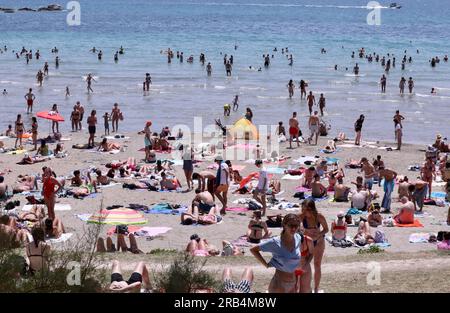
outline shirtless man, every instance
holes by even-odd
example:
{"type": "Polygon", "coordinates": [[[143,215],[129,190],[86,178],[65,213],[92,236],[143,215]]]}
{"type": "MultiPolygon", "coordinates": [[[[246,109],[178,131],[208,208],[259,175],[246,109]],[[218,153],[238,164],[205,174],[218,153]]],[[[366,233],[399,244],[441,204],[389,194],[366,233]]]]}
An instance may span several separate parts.
{"type": "Polygon", "coordinates": [[[364,172],[364,184],[366,188],[370,191],[372,188],[375,175],[376,177],[376,172],[374,166],[370,163],[366,157],[361,158],[362,169],[361,167],[361,172],[364,172]]]}
{"type": "Polygon", "coordinates": [[[404,178],[399,181],[398,192],[399,199],[400,199],[406,196],[407,198],[409,195],[408,189],[410,185],[410,184],[408,180],[408,177],[405,176],[404,178]]]}
{"type": "Polygon", "coordinates": [[[312,92],[311,90],[309,94],[307,97],[307,102],[309,110],[309,114],[311,115],[312,113],[312,109],[313,105],[316,105],[316,102],[315,97],[312,92]]]}
{"type": "Polygon", "coordinates": [[[363,186],[361,184],[357,184],[357,189],[352,191],[351,194],[351,207],[354,208],[361,210],[366,210],[368,206],[369,202],[368,203],[369,197],[369,192],[365,190],[363,190],[363,186]]]}
{"type": "Polygon", "coordinates": [[[118,130],[118,122],[122,114],[119,107],[118,108],[118,103],[114,103],[114,104],[113,108],[111,112],[112,128],[113,128],[112,132],[117,132],[118,130]]]}
{"type": "Polygon", "coordinates": [[[208,214],[213,207],[215,207],[215,203],[213,197],[211,193],[207,191],[203,191],[203,193],[200,189],[196,189],[195,191],[196,195],[192,202],[192,208],[193,208],[197,207],[200,214],[208,214]]]}
{"type": "Polygon", "coordinates": [[[312,196],[315,198],[321,198],[326,196],[327,194],[327,189],[320,181],[320,177],[317,173],[315,176],[314,174],[314,180],[311,185],[312,192],[312,196]]]}
{"type": "Polygon", "coordinates": [[[311,133],[309,138],[308,139],[308,143],[311,144],[311,140],[315,137],[315,145],[317,145],[318,138],[319,134],[319,128],[320,122],[317,111],[314,111],[314,115],[310,116],[309,119],[308,125],[311,133]]]}
{"type": "Polygon", "coordinates": [[[379,171],[379,176],[380,181],[383,177],[384,179],[384,196],[383,198],[381,207],[385,208],[385,212],[390,212],[391,206],[391,195],[394,189],[395,185],[395,180],[398,174],[394,171],[389,169],[383,169],[379,171]]]}
{"type": "Polygon", "coordinates": [[[78,126],[79,130],[82,130],[82,123],[84,114],[85,110],[84,112],[84,106],[79,102],[81,101],[77,101],[76,105],[75,105],[77,109],[80,113],[79,124],[78,126]]]}
{"type": "Polygon", "coordinates": [[[4,181],[4,177],[2,176],[0,176],[0,200],[7,199],[7,195],[8,187],[6,183],[4,181]]]}
{"type": "Polygon", "coordinates": [[[301,98],[302,100],[304,96],[306,99],[306,87],[307,85],[305,81],[303,80],[301,80],[299,84],[299,87],[301,91],[301,98]]]}
{"type": "Polygon", "coordinates": [[[347,202],[348,200],[348,195],[350,191],[350,189],[349,187],[344,185],[342,176],[337,179],[337,183],[334,187],[334,192],[335,190],[334,197],[335,201],[338,202],[347,202]]]}
{"type": "Polygon", "coordinates": [[[35,96],[32,92],[32,88],[30,88],[28,93],[24,96],[27,101],[27,114],[32,113],[32,109],[34,100],[35,100],[35,96]]]}
{"type": "Polygon", "coordinates": [[[415,206],[413,202],[409,201],[407,197],[403,197],[401,200],[402,204],[397,215],[396,214],[393,218],[397,223],[402,224],[410,224],[414,223],[414,218],[415,206]]]}
{"type": "Polygon", "coordinates": [[[435,165],[432,159],[433,158],[427,158],[426,162],[423,165],[421,169],[421,178],[422,180],[427,182],[429,189],[428,187],[429,198],[431,198],[432,186],[433,179],[436,177],[435,169],[435,165]]]}
{"type": "Polygon", "coordinates": [[[202,193],[206,190],[212,194],[214,200],[214,191],[216,176],[212,173],[208,171],[202,171],[198,173],[193,173],[192,178],[194,180],[198,180],[198,189],[200,189],[202,193]]]}
{"type": "Polygon", "coordinates": [[[310,166],[304,173],[304,182],[303,186],[307,188],[311,188],[311,186],[313,182],[314,178],[317,173],[315,168],[314,166],[310,166]]]}
{"type": "Polygon", "coordinates": [[[289,136],[290,134],[289,141],[289,148],[292,149],[292,141],[295,137],[297,141],[297,146],[299,147],[299,123],[297,119],[297,113],[295,112],[293,112],[293,116],[289,119],[289,136]]]}

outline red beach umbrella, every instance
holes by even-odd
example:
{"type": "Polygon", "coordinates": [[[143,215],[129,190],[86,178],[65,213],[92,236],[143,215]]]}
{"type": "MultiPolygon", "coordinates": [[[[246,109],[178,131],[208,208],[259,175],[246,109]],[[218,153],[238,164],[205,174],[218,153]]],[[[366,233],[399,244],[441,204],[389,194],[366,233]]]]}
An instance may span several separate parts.
{"type": "Polygon", "coordinates": [[[63,122],[64,120],[64,119],[60,114],[53,111],[41,111],[36,114],[37,117],[46,119],[57,122],[63,122]]]}

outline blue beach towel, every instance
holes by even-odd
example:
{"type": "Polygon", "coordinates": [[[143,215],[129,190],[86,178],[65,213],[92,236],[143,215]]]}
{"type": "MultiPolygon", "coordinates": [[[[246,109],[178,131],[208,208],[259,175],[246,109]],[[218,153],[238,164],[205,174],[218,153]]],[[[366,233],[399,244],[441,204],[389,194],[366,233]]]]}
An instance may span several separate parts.
{"type": "Polygon", "coordinates": [[[328,199],[328,196],[325,196],[320,198],[316,198],[311,195],[309,195],[305,197],[305,201],[306,199],[310,199],[316,202],[318,202],[328,199]]]}

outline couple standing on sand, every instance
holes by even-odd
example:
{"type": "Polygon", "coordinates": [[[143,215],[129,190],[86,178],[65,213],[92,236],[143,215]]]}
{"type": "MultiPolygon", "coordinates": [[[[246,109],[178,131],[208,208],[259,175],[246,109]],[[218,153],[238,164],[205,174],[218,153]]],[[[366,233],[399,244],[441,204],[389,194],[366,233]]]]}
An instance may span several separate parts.
{"type": "MultiPolygon", "coordinates": [[[[302,133],[299,127],[299,123],[297,117],[297,112],[293,112],[292,116],[289,120],[289,148],[292,149],[292,141],[295,139],[297,142],[297,146],[299,146],[300,141],[299,137],[301,137],[302,133]]],[[[312,139],[315,138],[315,145],[317,145],[318,138],[319,134],[320,124],[320,119],[318,115],[318,111],[314,111],[314,114],[309,117],[308,125],[311,133],[307,143],[311,144],[312,139]]]]}

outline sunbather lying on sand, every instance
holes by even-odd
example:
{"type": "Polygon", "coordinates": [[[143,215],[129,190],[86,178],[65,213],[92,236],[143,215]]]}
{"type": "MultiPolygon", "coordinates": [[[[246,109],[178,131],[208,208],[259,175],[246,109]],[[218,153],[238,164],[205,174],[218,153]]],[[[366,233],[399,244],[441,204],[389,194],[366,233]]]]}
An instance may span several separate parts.
{"type": "Polygon", "coordinates": [[[197,234],[195,234],[190,237],[190,241],[187,246],[185,251],[190,254],[194,256],[216,256],[220,254],[220,252],[214,245],[210,245],[207,241],[208,240],[200,238],[197,234]]]}
{"type": "Polygon", "coordinates": [[[46,161],[48,159],[43,157],[38,156],[34,156],[32,157],[27,153],[26,152],[23,158],[20,163],[21,164],[33,164],[46,161]]]}
{"type": "Polygon", "coordinates": [[[120,144],[116,143],[109,143],[107,140],[107,138],[103,138],[103,139],[101,143],[98,148],[98,151],[107,152],[114,150],[120,150],[121,147],[120,144]]]}
{"type": "Polygon", "coordinates": [[[31,210],[27,212],[23,212],[19,214],[17,221],[21,222],[25,221],[34,222],[41,222],[45,217],[45,212],[44,207],[46,206],[40,205],[36,205],[31,208],[31,210]]]}
{"type": "Polygon", "coordinates": [[[366,218],[362,217],[361,216],[361,221],[360,221],[357,233],[354,238],[354,239],[357,244],[362,246],[368,244],[374,243],[374,238],[371,236],[369,223],[368,223],[366,218]]]}
{"type": "Polygon", "coordinates": [[[229,256],[244,255],[244,251],[243,251],[238,247],[234,245],[230,242],[226,240],[223,240],[222,243],[223,250],[221,255],[224,256],[229,256]]]}
{"type": "Polygon", "coordinates": [[[139,262],[135,268],[133,273],[127,281],[123,280],[122,271],[119,261],[114,260],[112,269],[111,282],[109,289],[111,292],[128,293],[139,293],[142,287],[147,290],[151,289],[151,285],[148,270],[144,262],[139,262]]]}
{"type": "Polygon", "coordinates": [[[377,227],[381,225],[383,220],[381,215],[378,209],[376,209],[371,212],[370,212],[368,216],[368,220],[369,226],[373,227],[377,227]]]}
{"type": "Polygon", "coordinates": [[[143,253],[138,247],[136,239],[134,234],[130,233],[128,236],[130,244],[130,247],[127,246],[124,234],[117,234],[117,249],[109,235],[106,239],[106,247],[105,244],[105,240],[101,237],[98,238],[97,243],[97,252],[114,252],[118,251],[127,252],[131,252],[134,254],[141,254],[143,253]]]}
{"type": "Polygon", "coordinates": [[[253,283],[254,277],[252,269],[250,267],[246,267],[242,273],[240,282],[237,285],[232,279],[232,273],[231,268],[227,267],[223,270],[222,278],[223,282],[223,293],[249,293],[251,289],[253,283]]]}
{"type": "Polygon", "coordinates": [[[162,174],[161,172],[161,180],[160,182],[161,190],[166,190],[173,191],[178,189],[176,188],[181,188],[181,185],[179,181],[176,177],[170,178],[169,179],[164,171],[162,174]]]}
{"type": "Polygon", "coordinates": [[[0,217],[0,237],[3,241],[1,243],[2,247],[17,248],[27,243],[28,243],[28,238],[26,229],[19,229],[16,224],[16,220],[8,215],[4,215],[0,217]]]}
{"type": "Polygon", "coordinates": [[[19,175],[16,184],[13,188],[13,193],[19,193],[38,189],[36,179],[34,175],[28,176],[30,175],[19,175]]]}

